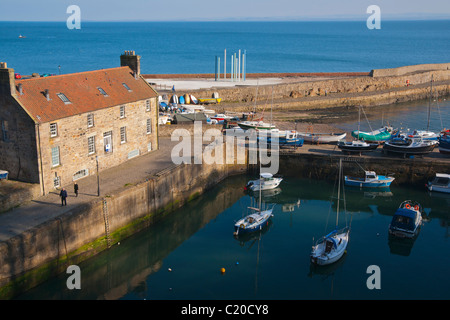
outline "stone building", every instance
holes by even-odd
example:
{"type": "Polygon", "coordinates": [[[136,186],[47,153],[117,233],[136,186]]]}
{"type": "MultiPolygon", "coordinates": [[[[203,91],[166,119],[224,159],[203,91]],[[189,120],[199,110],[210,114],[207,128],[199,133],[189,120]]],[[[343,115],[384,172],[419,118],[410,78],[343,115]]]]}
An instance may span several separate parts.
{"type": "Polygon", "coordinates": [[[158,149],[158,122],[157,93],[140,74],[140,58],[132,51],[126,51],[121,57],[121,67],[70,74],[17,80],[12,69],[7,67],[6,63],[0,64],[0,121],[1,125],[0,148],[0,170],[8,170],[10,179],[40,184],[42,194],[46,194],[62,186],[69,185],[74,181],[101,171],[118,165],[130,159],[158,149]]]}

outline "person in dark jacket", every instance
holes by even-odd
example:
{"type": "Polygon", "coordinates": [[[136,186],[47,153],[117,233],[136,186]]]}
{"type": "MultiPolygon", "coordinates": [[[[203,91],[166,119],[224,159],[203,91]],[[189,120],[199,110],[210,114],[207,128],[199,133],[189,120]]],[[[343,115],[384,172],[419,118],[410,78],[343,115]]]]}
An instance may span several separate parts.
{"type": "Polygon", "coordinates": [[[67,205],[66,199],[67,197],[67,192],[63,187],[60,193],[61,200],[62,206],[67,205]]]}
{"type": "Polygon", "coordinates": [[[77,198],[78,194],[78,188],[79,188],[77,183],[75,181],[74,186],[74,192],[77,198]]]}

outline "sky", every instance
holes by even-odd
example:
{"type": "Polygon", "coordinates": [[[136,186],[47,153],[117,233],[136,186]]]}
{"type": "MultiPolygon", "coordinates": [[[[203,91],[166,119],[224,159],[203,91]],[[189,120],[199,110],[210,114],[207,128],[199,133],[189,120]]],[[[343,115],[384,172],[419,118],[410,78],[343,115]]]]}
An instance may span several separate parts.
{"type": "Polygon", "coordinates": [[[364,20],[370,15],[366,12],[369,5],[376,5],[380,7],[382,17],[386,19],[450,19],[450,0],[444,0],[308,0],[176,0],[35,0],[0,0],[0,21],[66,21],[70,15],[66,12],[69,5],[76,5],[80,7],[82,21],[178,21],[253,20],[364,20]]]}

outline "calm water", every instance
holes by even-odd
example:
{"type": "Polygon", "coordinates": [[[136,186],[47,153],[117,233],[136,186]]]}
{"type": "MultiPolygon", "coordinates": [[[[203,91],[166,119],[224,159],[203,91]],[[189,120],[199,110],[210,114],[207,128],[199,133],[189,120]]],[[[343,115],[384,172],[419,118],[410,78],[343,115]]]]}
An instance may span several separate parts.
{"type": "MultiPolygon", "coordinates": [[[[119,56],[125,50],[135,50],[142,58],[142,73],[214,73],[215,55],[221,57],[223,66],[224,48],[229,56],[240,49],[247,51],[247,72],[343,72],[358,71],[367,72],[375,68],[388,68],[421,63],[441,63],[450,61],[450,20],[437,21],[383,21],[381,30],[368,30],[365,21],[339,22],[151,22],[129,23],[112,22],[108,23],[82,22],[81,30],[68,30],[65,22],[44,23],[40,22],[0,22],[0,58],[19,73],[28,75],[33,72],[58,74],[60,65],[62,73],[70,73],[119,66],[119,56]],[[24,35],[26,39],[19,39],[18,35],[24,35]]],[[[227,64],[229,70],[231,65],[229,57],[227,64]]]]}
{"type": "Polygon", "coordinates": [[[448,269],[450,263],[449,196],[430,195],[424,188],[407,188],[392,186],[390,192],[378,193],[346,188],[345,193],[347,214],[342,210],[340,216],[340,225],[350,224],[351,228],[350,240],[346,256],[330,267],[312,268],[308,259],[313,239],[323,235],[335,225],[336,200],[331,204],[330,197],[337,192],[333,182],[287,178],[281,183],[280,193],[263,196],[267,203],[276,203],[272,220],[267,229],[250,237],[237,240],[233,235],[233,223],[245,213],[253,198],[243,193],[243,186],[249,177],[240,176],[227,179],[215,188],[169,216],[154,226],[116,245],[106,252],[81,264],[81,290],[69,291],[66,287],[66,273],[22,295],[18,299],[126,299],[169,300],[268,299],[272,300],[323,299],[450,299],[448,269]],[[389,241],[388,226],[397,207],[404,199],[415,199],[422,204],[427,216],[416,241],[389,241]],[[365,284],[369,276],[366,272],[369,265],[378,265],[381,271],[381,290],[369,290],[365,284]],[[220,269],[225,268],[226,272],[222,275],[220,269]]]}
{"type": "Polygon", "coordinates": [[[412,101],[404,103],[380,106],[372,107],[363,107],[359,121],[358,109],[350,110],[345,110],[330,113],[324,121],[332,124],[348,132],[358,129],[358,122],[360,122],[360,127],[361,131],[370,131],[375,130],[387,124],[396,129],[401,129],[402,131],[411,130],[427,130],[427,126],[430,131],[439,132],[445,128],[450,128],[450,100],[448,96],[433,99],[431,103],[427,100],[412,101]],[[428,113],[430,114],[428,122],[428,113]],[[430,113],[428,110],[430,105],[430,113]]]}

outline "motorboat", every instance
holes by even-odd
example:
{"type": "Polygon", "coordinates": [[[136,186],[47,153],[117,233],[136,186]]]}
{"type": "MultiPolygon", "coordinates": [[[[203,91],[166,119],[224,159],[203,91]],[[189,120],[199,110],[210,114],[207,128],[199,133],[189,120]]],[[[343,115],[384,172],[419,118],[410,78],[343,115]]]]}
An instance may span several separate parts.
{"type": "Polygon", "coordinates": [[[223,123],[225,120],[229,120],[233,118],[234,117],[229,116],[225,114],[215,114],[214,116],[210,116],[211,120],[215,120],[219,123],[223,123]]]}
{"type": "Polygon", "coordinates": [[[396,211],[389,226],[389,234],[396,237],[403,238],[413,238],[418,235],[422,221],[422,207],[418,202],[407,200],[401,203],[399,207],[396,211]]]}
{"type": "Polygon", "coordinates": [[[279,177],[275,177],[270,173],[260,173],[260,179],[252,180],[249,181],[246,186],[246,190],[256,191],[263,190],[275,189],[279,186],[283,179],[283,178],[279,177]]]}
{"type": "Polygon", "coordinates": [[[446,193],[450,193],[450,174],[438,173],[436,173],[436,175],[434,179],[426,184],[426,188],[427,187],[429,191],[441,192],[446,193]]]}
{"type": "Polygon", "coordinates": [[[345,153],[360,153],[373,151],[378,148],[379,144],[377,143],[368,143],[364,141],[358,140],[351,141],[349,142],[343,140],[339,140],[337,144],[338,148],[342,150],[345,153]]]}
{"type": "Polygon", "coordinates": [[[360,188],[365,187],[373,188],[384,187],[389,187],[392,182],[395,178],[393,177],[378,175],[373,171],[365,171],[365,174],[363,178],[355,177],[345,176],[345,185],[349,186],[360,187],[360,188]]]}
{"type": "Polygon", "coordinates": [[[438,145],[438,141],[428,140],[424,140],[420,138],[407,138],[403,139],[401,138],[397,138],[392,140],[384,142],[383,151],[384,154],[389,153],[400,154],[404,156],[409,155],[422,155],[427,154],[433,151],[436,146],[438,145]]]}
{"type": "Polygon", "coordinates": [[[265,141],[269,144],[273,143],[273,139],[278,138],[278,143],[280,147],[287,146],[294,146],[299,147],[303,146],[304,140],[303,138],[299,136],[298,132],[294,130],[285,130],[273,129],[269,131],[264,131],[267,135],[258,135],[258,139],[261,141],[265,141]]]}
{"type": "Polygon", "coordinates": [[[305,142],[320,144],[321,143],[327,144],[328,143],[336,143],[340,140],[346,139],[345,138],[347,134],[345,132],[341,133],[309,133],[299,132],[298,135],[303,138],[305,142]]]}

